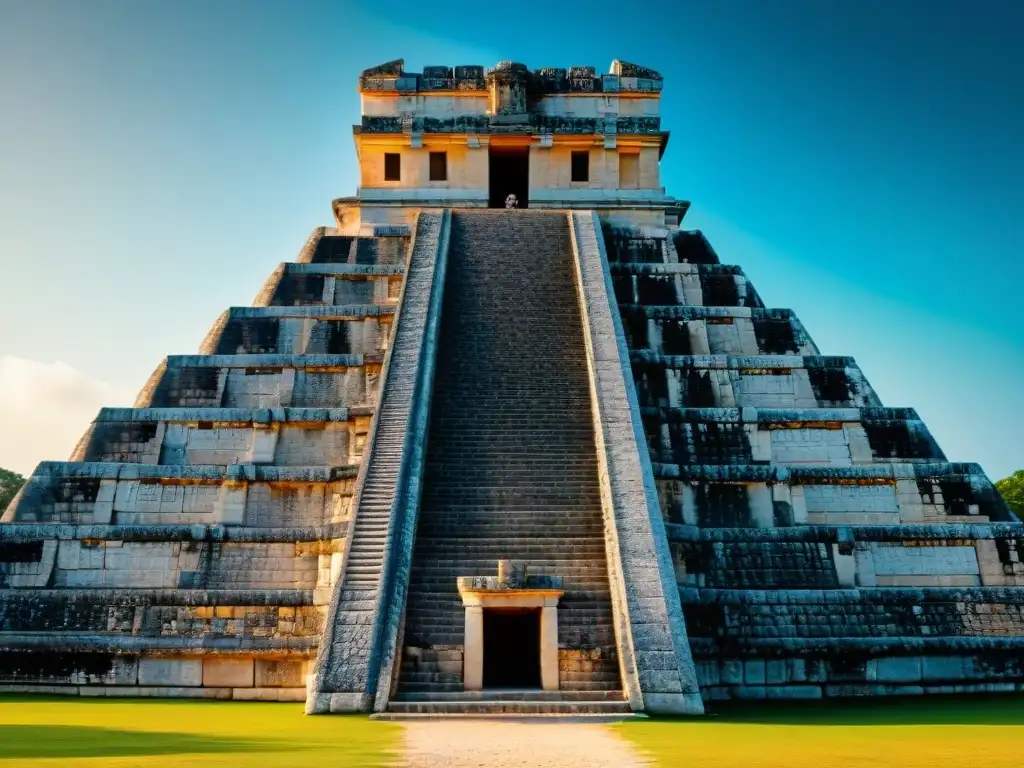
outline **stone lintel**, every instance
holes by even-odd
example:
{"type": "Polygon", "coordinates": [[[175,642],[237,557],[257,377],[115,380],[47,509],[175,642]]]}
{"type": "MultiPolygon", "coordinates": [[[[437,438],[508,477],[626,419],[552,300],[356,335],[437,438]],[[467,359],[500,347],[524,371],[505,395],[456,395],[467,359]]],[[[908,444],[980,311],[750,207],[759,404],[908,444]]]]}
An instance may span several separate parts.
{"type": "Polygon", "coordinates": [[[532,608],[555,607],[565,591],[553,589],[464,589],[460,586],[459,591],[465,607],[498,608],[532,608]]]}
{"type": "Polygon", "coordinates": [[[472,581],[479,581],[481,577],[461,577],[459,581],[459,591],[465,607],[463,673],[464,688],[468,691],[477,691],[483,689],[484,645],[484,620],[483,613],[485,609],[511,609],[515,608],[540,609],[540,644],[541,688],[546,691],[555,691],[559,690],[558,665],[558,602],[564,591],[559,589],[513,588],[473,588],[472,581]]]}

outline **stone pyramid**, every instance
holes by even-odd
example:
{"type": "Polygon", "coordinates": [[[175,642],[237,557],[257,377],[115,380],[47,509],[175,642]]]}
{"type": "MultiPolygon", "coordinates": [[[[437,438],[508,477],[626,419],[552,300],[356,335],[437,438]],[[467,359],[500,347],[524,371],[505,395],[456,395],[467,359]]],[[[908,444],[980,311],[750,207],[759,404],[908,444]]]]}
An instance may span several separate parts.
{"type": "Polygon", "coordinates": [[[531,72],[517,63],[407,73],[399,60],[362,73],[364,117],[355,134],[364,175],[358,196],[333,202],[337,227],[315,229],[295,261],[280,265],[251,306],[232,308],[217,320],[196,355],[168,356],[145,385],[134,407],[102,409],[67,462],[41,463],[0,523],[0,691],[305,701],[308,712],[585,714],[698,713],[713,700],[1007,691],[1024,689],[1024,531],[977,464],[949,463],[913,409],[883,406],[853,358],[823,356],[791,309],[769,309],[739,267],[723,264],[702,234],[678,227],[687,207],[657,187],[657,163],[668,139],[654,113],[662,79],[653,71],[618,61],[601,77],[586,67],[531,72]],[[528,210],[486,210],[487,200],[506,199],[485,177],[487,153],[515,184],[517,158],[529,158],[528,210]],[[617,104],[619,118],[559,115],[567,97],[617,104]],[[425,116],[381,116],[413,92],[425,116]],[[421,160],[430,177],[385,178],[421,160]],[[469,116],[436,119],[432,98],[469,116]]]}

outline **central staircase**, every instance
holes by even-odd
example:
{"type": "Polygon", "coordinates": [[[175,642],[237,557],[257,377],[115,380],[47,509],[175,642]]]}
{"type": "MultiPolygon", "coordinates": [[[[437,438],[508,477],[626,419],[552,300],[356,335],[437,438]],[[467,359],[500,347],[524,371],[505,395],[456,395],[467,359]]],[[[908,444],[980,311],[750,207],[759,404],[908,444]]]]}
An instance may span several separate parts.
{"type": "Polygon", "coordinates": [[[427,451],[427,463],[413,559],[397,688],[387,707],[393,713],[448,713],[593,714],[630,712],[622,692],[613,626],[585,346],[574,276],[572,244],[566,214],[528,211],[454,212],[427,451]],[[562,577],[564,593],[559,606],[559,691],[463,691],[464,610],[456,586],[457,576],[494,575],[499,557],[526,561],[529,574],[562,577]]]}

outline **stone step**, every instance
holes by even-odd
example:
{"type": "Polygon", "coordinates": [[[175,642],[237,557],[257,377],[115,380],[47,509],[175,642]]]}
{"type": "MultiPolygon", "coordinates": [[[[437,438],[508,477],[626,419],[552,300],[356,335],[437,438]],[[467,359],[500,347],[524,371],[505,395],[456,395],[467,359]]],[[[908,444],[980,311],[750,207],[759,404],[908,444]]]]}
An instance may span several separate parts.
{"type": "Polygon", "coordinates": [[[563,691],[593,692],[617,691],[621,690],[621,684],[617,672],[613,674],[605,672],[593,671],[582,673],[568,673],[560,672],[559,683],[559,689],[563,691]]]}
{"type": "Polygon", "coordinates": [[[624,701],[623,690],[613,690],[589,692],[579,691],[551,691],[508,689],[486,689],[479,691],[438,692],[434,693],[422,692],[400,692],[391,701],[418,702],[428,701],[439,702],[468,702],[513,701],[547,702],[556,701],[624,701]]]}
{"type": "Polygon", "coordinates": [[[431,698],[433,694],[444,693],[462,693],[464,686],[461,675],[457,681],[447,682],[420,682],[406,681],[404,677],[408,674],[403,667],[400,675],[403,679],[397,687],[395,698],[400,696],[421,694],[431,698]]]}
{"type": "Polygon", "coordinates": [[[426,515],[421,521],[425,538],[436,539],[494,540],[509,541],[528,538],[545,540],[558,540],[566,536],[584,536],[595,541],[603,537],[603,521],[594,519],[597,514],[561,515],[554,514],[538,515],[515,515],[500,509],[485,509],[472,516],[446,517],[434,514],[426,515]]]}
{"type": "MultiPolygon", "coordinates": [[[[452,600],[459,599],[456,589],[456,576],[433,578],[417,578],[409,585],[415,588],[415,597],[410,593],[409,604],[413,605],[415,600],[440,600],[446,598],[452,600]]],[[[575,577],[566,583],[569,577],[563,577],[562,588],[566,593],[562,599],[567,608],[574,596],[592,597],[609,599],[609,589],[606,575],[600,575],[589,578],[575,577]]]]}
{"type": "MultiPolygon", "coordinates": [[[[528,511],[500,504],[485,502],[474,506],[473,511],[465,510],[445,514],[436,510],[423,509],[421,520],[424,525],[437,526],[480,525],[500,524],[510,530],[506,538],[518,538],[515,533],[515,526],[519,525],[533,528],[540,523],[554,526],[585,527],[570,536],[593,539],[599,535],[594,531],[603,531],[603,514],[601,510],[576,506],[538,511],[528,511]]],[[[453,536],[446,535],[431,538],[472,538],[467,536],[453,536]]]]}
{"type": "Polygon", "coordinates": [[[431,653],[414,645],[463,645],[464,612],[454,581],[460,575],[494,575],[499,557],[526,560],[530,574],[561,576],[568,591],[562,601],[560,636],[581,648],[594,637],[611,648],[604,654],[614,659],[614,637],[605,553],[604,526],[585,349],[574,283],[573,258],[565,215],[496,216],[457,212],[453,215],[451,243],[421,506],[407,598],[405,638],[415,642],[403,652],[398,691],[461,693],[461,648],[431,653]]]}
{"type": "MultiPolygon", "coordinates": [[[[592,562],[582,565],[565,562],[545,563],[532,559],[529,563],[528,574],[536,576],[549,576],[562,577],[564,585],[588,583],[607,578],[607,569],[604,563],[592,562]]],[[[450,564],[437,566],[418,564],[412,569],[412,578],[423,583],[431,583],[450,578],[454,586],[454,580],[462,576],[487,576],[496,566],[495,561],[489,560],[483,561],[473,561],[469,564],[454,562],[450,564]]]]}
{"type": "Polygon", "coordinates": [[[407,665],[403,662],[402,668],[405,672],[402,677],[403,683],[424,685],[429,684],[438,684],[457,683],[462,688],[462,663],[458,661],[458,668],[453,670],[424,669],[415,665],[407,665]]]}
{"type": "MultiPolygon", "coordinates": [[[[600,623],[606,623],[610,626],[613,613],[603,601],[585,601],[578,605],[572,602],[565,602],[564,596],[559,612],[560,624],[580,620],[583,616],[593,617],[600,623]]],[[[464,607],[457,596],[453,596],[450,600],[442,602],[441,600],[434,601],[410,602],[408,608],[409,613],[414,611],[420,616],[442,616],[450,614],[457,614],[461,619],[464,607]]]]}
{"type": "MultiPolygon", "coordinates": [[[[427,606],[410,606],[407,612],[407,619],[414,619],[417,627],[428,629],[440,629],[444,631],[461,628],[464,623],[464,614],[461,604],[446,609],[427,606]]],[[[575,611],[564,609],[559,611],[559,630],[569,631],[578,628],[586,628],[605,635],[614,631],[614,627],[611,614],[601,614],[592,609],[583,609],[575,611]]]]}
{"type": "MultiPolygon", "coordinates": [[[[606,583],[600,589],[590,589],[574,584],[563,596],[560,601],[560,605],[567,609],[577,602],[590,602],[596,605],[600,604],[607,605],[605,601],[609,599],[609,591],[606,583]]],[[[432,601],[436,602],[460,599],[454,586],[444,589],[417,589],[415,594],[409,593],[409,604],[412,605],[414,600],[421,600],[428,604],[432,601]]]]}
{"type": "MultiPolygon", "coordinates": [[[[528,556],[524,553],[515,552],[516,558],[526,564],[529,573],[545,572],[564,568],[574,573],[606,572],[606,567],[604,563],[572,553],[567,553],[563,556],[556,554],[546,556],[536,553],[528,556]]],[[[432,561],[416,564],[412,569],[412,573],[428,575],[439,572],[447,572],[467,567],[476,571],[495,568],[495,560],[491,557],[482,558],[470,556],[467,552],[465,557],[459,557],[457,552],[447,551],[448,557],[442,556],[437,548],[429,550],[433,556],[432,561]]],[[[465,573],[464,575],[484,575],[473,573],[465,573]]],[[[596,554],[600,555],[604,552],[599,550],[596,554]]]]}
{"type": "Polygon", "coordinates": [[[601,499],[595,478],[594,489],[581,490],[563,486],[553,482],[543,485],[527,482],[519,483],[512,487],[488,482],[466,485],[447,480],[424,489],[423,500],[430,503],[427,507],[445,507],[457,505],[472,505],[478,508],[505,508],[509,506],[544,508],[557,507],[591,511],[599,517],[601,512],[601,499]]]}
{"type": "MultiPolygon", "coordinates": [[[[505,553],[510,547],[515,548],[519,559],[528,559],[534,556],[542,556],[551,550],[552,543],[547,541],[539,541],[534,537],[525,537],[518,539],[503,537],[499,540],[488,539],[479,539],[471,537],[451,538],[436,537],[421,542],[423,549],[439,553],[450,551],[465,552],[467,556],[474,556],[480,558],[488,558],[505,553]]],[[[555,542],[564,542],[564,551],[586,556],[593,555],[599,556],[605,553],[605,542],[592,537],[576,542],[560,537],[555,542]]]]}
{"type": "MultiPolygon", "coordinates": [[[[609,592],[607,573],[588,576],[583,576],[572,574],[563,575],[561,588],[566,593],[563,598],[565,608],[571,607],[571,601],[575,595],[584,594],[588,597],[595,595],[607,596],[609,592]]],[[[419,594],[429,595],[429,600],[439,600],[446,596],[450,600],[459,599],[456,589],[456,580],[460,575],[449,574],[433,577],[418,575],[410,581],[410,585],[415,587],[416,600],[420,600],[419,594]]],[[[416,604],[411,594],[409,605],[416,604]]],[[[538,575],[558,575],[556,574],[534,574],[538,575]]],[[[461,576],[482,574],[463,574],[461,576]]],[[[588,607],[580,610],[590,610],[588,607]]]]}
{"type": "Polygon", "coordinates": [[[518,700],[409,702],[392,700],[388,705],[387,713],[402,714],[424,714],[429,715],[452,714],[464,715],[481,714],[535,714],[558,715],[598,714],[632,714],[627,701],[607,701],[603,700],[589,701],[524,701],[518,700]]]}

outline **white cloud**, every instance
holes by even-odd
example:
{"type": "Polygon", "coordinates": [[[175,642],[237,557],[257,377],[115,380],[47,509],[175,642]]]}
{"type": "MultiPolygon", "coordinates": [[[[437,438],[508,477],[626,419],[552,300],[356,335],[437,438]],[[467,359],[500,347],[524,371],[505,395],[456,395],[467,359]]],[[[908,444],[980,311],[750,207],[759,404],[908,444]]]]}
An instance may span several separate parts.
{"type": "Polygon", "coordinates": [[[63,362],[46,363],[12,356],[0,356],[0,466],[28,476],[40,460],[65,460],[101,407],[130,405],[137,394],[131,387],[92,379],[63,362]]]}

